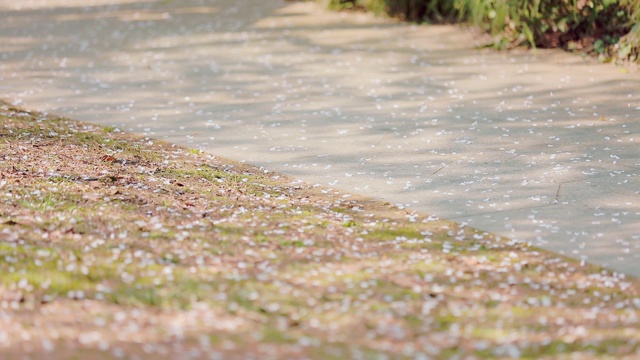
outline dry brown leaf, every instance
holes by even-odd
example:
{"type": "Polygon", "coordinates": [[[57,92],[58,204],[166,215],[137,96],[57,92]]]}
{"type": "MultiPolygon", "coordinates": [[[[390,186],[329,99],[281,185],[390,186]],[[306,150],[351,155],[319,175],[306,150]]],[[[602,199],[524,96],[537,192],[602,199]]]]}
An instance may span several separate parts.
{"type": "Polygon", "coordinates": [[[110,155],[106,154],[100,157],[101,160],[107,162],[116,162],[117,160],[116,158],[110,155]]]}

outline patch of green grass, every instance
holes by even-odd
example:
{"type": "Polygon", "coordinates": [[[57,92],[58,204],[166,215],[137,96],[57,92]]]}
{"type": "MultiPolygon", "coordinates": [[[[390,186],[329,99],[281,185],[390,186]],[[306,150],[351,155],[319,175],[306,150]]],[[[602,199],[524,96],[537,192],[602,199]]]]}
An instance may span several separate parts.
{"type": "Polygon", "coordinates": [[[52,192],[45,189],[39,190],[40,194],[34,194],[34,192],[22,191],[22,197],[16,202],[21,206],[28,209],[32,209],[38,211],[56,211],[60,212],[71,211],[76,208],[82,201],[82,195],[78,194],[62,192],[52,192]]]}
{"type": "Polygon", "coordinates": [[[74,137],[77,143],[88,146],[93,147],[98,147],[103,144],[105,139],[103,135],[87,131],[78,131],[73,133],[73,137],[74,137]]]}
{"type": "Polygon", "coordinates": [[[356,226],[358,224],[353,220],[349,220],[344,223],[343,224],[344,227],[351,228],[356,226]]]}
{"type": "Polygon", "coordinates": [[[104,126],[102,129],[103,133],[107,133],[106,134],[114,132],[116,129],[116,127],[112,126],[104,126]]]}
{"type": "Polygon", "coordinates": [[[459,320],[457,316],[453,315],[450,313],[445,313],[439,315],[435,317],[435,325],[438,330],[447,330],[454,324],[459,323],[459,320]]]}
{"type": "Polygon", "coordinates": [[[215,227],[215,232],[220,235],[224,236],[228,236],[239,237],[245,234],[245,228],[241,226],[231,225],[219,225],[215,227]]]}
{"type": "Polygon", "coordinates": [[[280,242],[281,247],[282,246],[289,247],[305,247],[305,245],[303,241],[299,240],[294,240],[296,241],[284,241],[280,242]]]}
{"type": "MultiPolygon", "coordinates": [[[[1,273],[0,283],[6,286],[22,283],[26,280],[28,285],[33,287],[30,293],[40,299],[46,295],[54,298],[67,296],[70,291],[82,290],[86,297],[93,297],[98,291],[97,285],[102,284],[112,289],[104,294],[106,300],[113,303],[143,306],[177,307],[184,308],[204,289],[210,287],[206,282],[188,276],[178,268],[172,272],[173,280],[167,280],[163,265],[149,264],[143,268],[134,264],[127,264],[125,258],[120,258],[114,262],[101,262],[86,264],[81,261],[82,252],[77,252],[72,256],[70,251],[57,248],[30,246],[13,246],[0,243],[0,256],[5,261],[0,266],[1,273]],[[161,284],[171,282],[171,287],[155,285],[159,279],[161,284]]],[[[207,296],[200,296],[201,300],[207,296]]],[[[105,253],[104,259],[108,258],[105,253]]]]}
{"type": "Polygon", "coordinates": [[[135,158],[144,160],[150,162],[156,162],[161,160],[161,157],[155,152],[151,150],[146,148],[138,143],[133,142],[125,140],[103,139],[102,142],[102,146],[109,151],[119,153],[116,157],[124,155],[129,155],[135,158]]]}
{"type": "Polygon", "coordinates": [[[293,344],[297,342],[297,338],[293,336],[292,332],[286,332],[280,331],[272,327],[268,327],[263,330],[261,334],[262,339],[260,340],[268,343],[281,344],[293,344]]]}
{"type": "Polygon", "coordinates": [[[182,179],[193,178],[204,179],[215,182],[219,180],[228,180],[234,182],[239,182],[236,174],[228,173],[212,167],[205,167],[203,168],[189,168],[185,169],[171,168],[164,169],[160,171],[160,174],[169,178],[182,179]]]}
{"type": "Polygon", "coordinates": [[[342,214],[350,213],[351,212],[350,209],[341,207],[331,207],[330,210],[332,212],[342,214]]]}
{"type": "Polygon", "coordinates": [[[554,340],[544,345],[536,343],[531,344],[528,348],[523,349],[521,358],[528,359],[538,359],[542,357],[556,356],[560,356],[568,354],[579,354],[581,353],[590,357],[600,357],[611,358],[612,354],[610,350],[627,346],[631,353],[636,353],[640,348],[640,343],[631,344],[622,339],[614,338],[606,338],[602,340],[584,341],[578,341],[570,342],[559,340],[554,340]]]}
{"type": "MultiPolygon", "coordinates": [[[[446,270],[446,264],[440,261],[422,261],[420,262],[411,263],[408,267],[408,272],[409,270],[421,278],[428,274],[431,275],[438,275],[442,273],[446,270]]],[[[407,257],[406,253],[393,258],[397,261],[401,261],[407,257]]],[[[435,279],[434,282],[437,282],[442,279],[435,279]]]]}
{"type": "Polygon", "coordinates": [[[423,239],[424,237],[419,230],[411,227],[404,227],[402,228],[398,228],[376,229],[368,230],[368,234],[363,234],[362,237],[367,240],[376,241],[384,241],[395,240],[399,238],[414,239],[423,239]]]}
{"type": "Polygon", "coordinates": [[[421,295],[408,287],[398,285],[394,283],[385,280],[377,279],[376,278],[375,283],[372,287],[375,291],[377,298],[390,298],[394,301],[414,301],[420,299],[421,295]]]}
{"type": "Polygon", "coordinates": [[[79,264],[70,262],[65,265],[63,259],[52,248],[26,247],[19,246],[10,251],[0,250],[0,256],[6,260],[5,265],[0,265],[1,272],[0,283],[7,285],[14,285],[26,280],[33,288],[32,293],[40,298],[45,295],[57,297],[66,295],[69,291],[74,290],[92,291],[96,283],[103,280],[94,273],[90,276],[80,273],[79,264]],[[52,255],[45,258],[38,255],[40,253],[48,252],[52,255]]]}
{"type": "MultiPolygon", "coordinates": [[[[482,326],[477,326],[479,327],[474,327],[471,333],[474,338],[489,340],[494,341],[499,341],[509,336],[511,332],[504,329],[482,326]]],[[[453,319],[449,317],[444,317],[443,319],[445,324],[447,324],[447,327],[451,325],[453,319]]]]}

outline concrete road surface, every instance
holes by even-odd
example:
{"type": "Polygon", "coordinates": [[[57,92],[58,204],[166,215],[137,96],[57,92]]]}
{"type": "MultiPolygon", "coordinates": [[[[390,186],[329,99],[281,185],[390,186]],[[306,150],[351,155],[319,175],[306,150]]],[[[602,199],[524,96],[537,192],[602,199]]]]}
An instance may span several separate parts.
{"type": "Polygon", "coordinates": [[[640,74],[557,51],[507,52],[474,49],[479,35],[450,26],[418,26],[373,18],[363,14],[326,13],[313,3],[254,0],[0,0],[0,97],[33,109],[48,111],[161,138],[352,192],[382,198],[415,210],[464,223],[631,274],[640,276],[640,74]]]}

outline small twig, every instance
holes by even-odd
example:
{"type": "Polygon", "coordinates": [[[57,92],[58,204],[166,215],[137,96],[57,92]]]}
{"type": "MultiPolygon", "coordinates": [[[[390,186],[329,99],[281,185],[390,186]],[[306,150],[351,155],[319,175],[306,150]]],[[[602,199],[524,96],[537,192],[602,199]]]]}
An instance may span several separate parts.
{"type": "Polygon", "coordinates": [[[562,184],[561,182],[558,186],[556,195],[555,199],[554,204],[558,204],[559,200],[560,194],[562,184]]]}
{"type": "Polygon", "coordinates": [[[438,169],[431,173],[433,174],[430,175],[434,175],[436,174],[451,164],[454,161],[447,163],[438,169]]]}

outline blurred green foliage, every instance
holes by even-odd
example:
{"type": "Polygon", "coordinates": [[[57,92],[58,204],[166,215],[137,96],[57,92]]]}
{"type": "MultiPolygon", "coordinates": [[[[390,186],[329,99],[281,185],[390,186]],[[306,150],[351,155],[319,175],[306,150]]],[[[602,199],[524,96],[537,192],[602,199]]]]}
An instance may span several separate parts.
{"type": "Polygon", "coordinates": [[[640,0],[328,0],[330,9],[362,9],[378,14],[382,13],[415,22],[461,22],[480,27],[493,35],[492,47],[506,49],[521,45],[528,45],[534,47],[559,48],[590,53],[598,56],[601,61],[638,61],[640,46],[640,0]]]}

